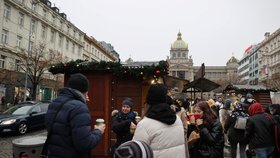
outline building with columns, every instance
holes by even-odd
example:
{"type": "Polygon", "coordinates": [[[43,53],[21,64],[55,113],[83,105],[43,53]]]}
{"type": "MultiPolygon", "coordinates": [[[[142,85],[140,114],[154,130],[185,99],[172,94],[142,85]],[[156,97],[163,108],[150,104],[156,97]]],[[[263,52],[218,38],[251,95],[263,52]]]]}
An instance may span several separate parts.
{"type": "MultiPolygon", "coordinates": [[[[194,80],[194,76],[199,70],[201,66],[194,66],[194,62],[191,55],[189,53],[189,48],[187,43],[183,40],[182,35],[180,32],[177,34],[177,38],[172,44],[170,50],[170,57],[166,58],[169,64],[169,75],[183,79],[190,80],[188,81],[192,81],[194,80]]],[[[238,61],[233,55],[227,62],[225,66],[205,66],[205,75],[204,77],[212,81],[225,84],[229,84],[235,82],[237,78],[237,75],[238,61]]],[[[211,97],[213,97],[214,93],[208,93],[205,99],[207,99],[211,97]]],[[[183,89],[179,89],[180,92],[183,89]]]]}

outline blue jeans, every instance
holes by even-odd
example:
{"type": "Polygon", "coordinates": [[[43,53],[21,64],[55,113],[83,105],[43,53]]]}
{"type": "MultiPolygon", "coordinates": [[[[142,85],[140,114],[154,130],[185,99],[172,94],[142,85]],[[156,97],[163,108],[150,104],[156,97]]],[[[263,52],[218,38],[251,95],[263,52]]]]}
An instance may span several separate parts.
{"type": "Polygon", "coordinates": [[[274,146],[271,147],[260,148],[256,148],[255,150],[256,156],[256,158],[266,158],[273,152],[274,148],[274,146]]]}

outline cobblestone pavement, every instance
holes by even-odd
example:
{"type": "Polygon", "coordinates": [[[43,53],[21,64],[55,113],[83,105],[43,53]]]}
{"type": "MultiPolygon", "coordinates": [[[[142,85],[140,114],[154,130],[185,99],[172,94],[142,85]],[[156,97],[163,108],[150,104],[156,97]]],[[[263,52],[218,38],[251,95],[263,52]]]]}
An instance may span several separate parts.
{"type": "Polygon", "coordinates": [[[26,135],[20,135],[13,133],[9,133],[1,134],[0,137],[0,158],[13,158],[13,154],[12,156],[13,150],[12,142],[15,138],[16,139],[28,136],[46,136],[47,134],[46,130],[44,129],[38,129],[35,131],[36,130],[28,132],[26,135]]]}
{"type": "MultiPolygon", "coordinates": [[[[1,134],[0,137],[0,158],[13,158],[13,147],[12,142],[15,138],[16,139],[28,136],[46,136],[47,134],[46,130],[44,129],[38,129],[40,130],[32,131],[28,132],[27,134],[22,136],[23,135],[11,134],[1,134]]],[[[228,147],[224,149],[224,158],[230,158],[229,148],[228,147]]]]}

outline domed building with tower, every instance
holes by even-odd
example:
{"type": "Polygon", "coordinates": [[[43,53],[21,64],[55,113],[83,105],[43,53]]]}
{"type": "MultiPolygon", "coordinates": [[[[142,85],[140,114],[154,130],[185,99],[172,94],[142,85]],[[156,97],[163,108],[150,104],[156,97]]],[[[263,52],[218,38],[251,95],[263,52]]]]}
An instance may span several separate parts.
{"type": "MultiPolygon", "coordinates": [[[[167,61],[169,64],[169,75],[175,77],[182,79],[188,80],[189,81],[193,81],[197,72],[200,70],[201,66],[194,66],[194,63],[192,57],[189,53],[189,48],[187,43],[183,40],[181,32],[178,32],[177,37],[177,38],[171,45],[170,51],[170,55],[171,56],[167,57],[167,61]]],[[[238,63],[238,59],[236,59],[233,55],[227,62],[225,66],[205,66],[205,73],[204,78],[206,78],[211,81],[219,83],[221,86],[217,92],[222,91],[222,90],[226,85],[231,84],[238,81],[238,77],[237,70],[239,65],[238,63]]],[[[208,93],[205,99],[207,99],[211,97],[215,93],[208,93]]],[[[183,87],[178,87],[178,91],[182,91],[183,87]]]]}

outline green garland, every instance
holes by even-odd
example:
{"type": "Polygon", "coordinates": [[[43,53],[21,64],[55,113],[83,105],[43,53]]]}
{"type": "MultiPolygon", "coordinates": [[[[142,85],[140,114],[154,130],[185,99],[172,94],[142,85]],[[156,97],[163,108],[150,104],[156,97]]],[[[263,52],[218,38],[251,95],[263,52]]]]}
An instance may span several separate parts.
{"type": "Polygon", "coordinates": [[[167,75],[168,73],[168,63],[165,61],[160,61],[158,65],[144,66],[123,66],[121,63],[117,62],[107,62],[103,61],[99,62],[91,61],[79,60],[75,60],[77,61],[71,61],[67,63],[59,63],[50,67],[49,70],[52,74],[71,74],[80,72],[83,73],[98,71],[107,72],[112,72],[113,75],[119,77],[130,77],[143,79],[141,78],[145,77],[155,77],[153,78],[163,77],[167,75]]]}

